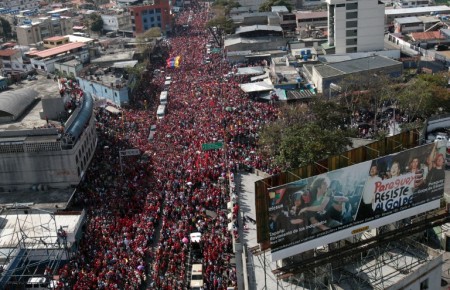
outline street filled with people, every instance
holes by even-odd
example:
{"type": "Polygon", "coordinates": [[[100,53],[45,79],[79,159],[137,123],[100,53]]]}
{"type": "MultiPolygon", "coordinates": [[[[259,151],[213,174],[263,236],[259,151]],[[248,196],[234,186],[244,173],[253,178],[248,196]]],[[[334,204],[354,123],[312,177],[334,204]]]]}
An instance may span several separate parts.
{"type": "Polygon", "coordinates": [[[86,208],[87,218],[83,236],[70,262],[59,270],[60,281],[74,289],[189,289],[189,275],[188,266],[191,261],[189,239],[191,233],[200,231],[201,237],[204,289],[218,290],[237,287],[236,267],[233,262],[233,236],[229,228],[227,204],[231,200],[230,184],[236,171],[245,168],[257,168],[270,173],[278,172],[269,162],[259,157],[255,146],[259,128],[277,117],[279,109],[271,104],[256,102],[241,91],[237,77],[224,77],[233,69],[220,53],[207,55],[205,47],[211,36],[205,25],[210,15],[206,8],[199,8],[181,12],[176,21],[179,28],[168,40],[170,58],[180,56],[181,61],[178,67],[158,67],[159,73],[143,81],[139,105],[133,104],[116,115],[102,108],[96,109],[98,140],[97,150],[83,181],[77,190],[73,206],[86,208]],[[156,109],[159,104],[159,96],[167,76],[171,77],[166,115],[160,119],[156,118],[156,109]],[[120,151],[133,148],[139,149],[141,155],[119,157],[120,151]],[[217,143],[222,147],[212,150],[202,150],[202,144],[217,143]],[[157,125],[153,140],[148,140],[150,125],[157,125]]]}

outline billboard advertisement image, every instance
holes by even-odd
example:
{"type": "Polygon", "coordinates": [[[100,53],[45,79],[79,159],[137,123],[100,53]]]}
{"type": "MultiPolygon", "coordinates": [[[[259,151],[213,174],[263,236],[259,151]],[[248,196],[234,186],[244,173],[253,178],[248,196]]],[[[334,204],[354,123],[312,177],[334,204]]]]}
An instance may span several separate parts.
{"type": "Polygon", "coordinates": [[[437,149],[435,143],[422,146],[344,168],[268,189],[269,207],[268,205],[270,239],[272,256],[272,260],[278,260],[333,242],[349,237],[364,230],[378,227],[434,209],[438,208],[444,191],[445,173],[444,157],[437,149]]]}

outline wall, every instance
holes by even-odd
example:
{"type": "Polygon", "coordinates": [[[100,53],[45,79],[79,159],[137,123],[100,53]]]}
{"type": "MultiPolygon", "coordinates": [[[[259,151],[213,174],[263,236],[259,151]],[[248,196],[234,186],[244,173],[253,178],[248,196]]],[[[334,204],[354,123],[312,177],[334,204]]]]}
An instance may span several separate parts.
{"type": "Polygon", "coordinates": [[[79,82],[81,89],[92,94],[95,98],[100,99],[106,99],[111,101],[117,105],[120,106],[129,101],[128,92],[128,88],[124,87],[120,89],[113,89],[109,87],[109,85],[103,84],[85,79],[80,78],[78,77],[77,79],[79,82]]]}
{"type": "Polygon", "coordinates": [[[119,30],[118,16],[116,15],[101,15],[101,17],[103,21],[103,29],[109,31],[115,31],[119,30]]]}
{"type": "Polygon", "coordinates": [[[140,34],[153,27],[161,27],[162,33],[171,30],[170,24],[171,20],[170,15],[170,8],[168,0],[155,0],[155,5],[147,5],[130,7],[133,30],[135,34],[140,34]]]}
{"type": "MultiPolygon", "coordinates": [[[[82,172],[85,172],[95,151],[97,140],[95,125],[95,118],[92,114],[89,124],[82,134],[79,140],[71,150],[58,150],[49,151],[41,146],[42,151],[25,152],[5,153],[5,147],[0,146],[0,191],[28,189],[37,184],[47,185],[52,188],[64,188],[78,184],[82,176],[82,172]]],[[[50,147],[50,143],[57,145],[55,140],[49,140],[46,147],[50,147]]],[[[57,146],[52,148],[57,149],[57,146]]]]}

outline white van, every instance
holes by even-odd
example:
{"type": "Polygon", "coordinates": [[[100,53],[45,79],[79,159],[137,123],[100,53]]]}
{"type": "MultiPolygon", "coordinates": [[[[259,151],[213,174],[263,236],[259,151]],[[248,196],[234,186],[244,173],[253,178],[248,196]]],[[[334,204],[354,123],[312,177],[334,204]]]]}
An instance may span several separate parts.
{"type": "Polygon", "coordinates": [[[166,111],[166,105],[159,105],[157,111],[157,117],[158,119],[162,119],[165,115],[166,111]]]}
{"type": "Polygon", "coordinates": [[[160,95],[160,104],[162,105],[166,105],[168,101],[168,92],[166,91],[162,91],[160,95]]]}
{"type": "Polygon", "coordinates": [[[56,289],[57,285],[57,281],[48,279],[49,278],[43,277],[31,277],[33,278],[29,278],[26,284],[26,289],[41,290],[56,289]]]}
{"type": "Polygon", "coordinates": [[[203,279],[202,264],[194,264],[192,265],[191,280],[190,285],[190,289],[194,290],[198,290],[203,289],[203,279]]]}
{"type": "Polygon", "coordinates": [[[165,80],[164,86],[165,90],[168,90],[171,84],[171,80],[167,80],[166,82],[165,80]]]}

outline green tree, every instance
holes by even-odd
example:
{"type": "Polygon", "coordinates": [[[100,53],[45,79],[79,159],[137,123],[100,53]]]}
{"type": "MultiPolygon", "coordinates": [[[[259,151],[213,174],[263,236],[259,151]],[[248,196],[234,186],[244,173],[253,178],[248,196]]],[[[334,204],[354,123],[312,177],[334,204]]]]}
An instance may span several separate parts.
{"type": "Polygon", "coordinates": [[[397,97],[398,105],[401,110],[408,113],[411,118],[420,118],[425,119],[440,112],[450,112],[450,95],[446,87],[449,76],[448,74],[443,74],[427,75],[429,74],[420,75],[406,84],[399,93],[397,97]]]}
{"type": "Polygon", "coordinates": [[[292,11],[292,4],[290,1],[286,0],[266,0],[266,1],[262,3],[259,9],[260,12],[267,12],[271,11],[271,7],[274,6],[284,6],[290,11],[292,11]]]}
{"type": "Polygon", "coordinates": [[[2,29],[4,38],[5,37],[9,37],[11,36],[12,30],[10,23],[5,19],[0,17],[0,22],[2,29]]]}
{"type": "Polygon", "coordinates": [[[228,19],[224,16],[219,16],[217,17],[216,17],[207,22],[207,27],[217,27],[224,30],[226,34],[234,33],[236,26],[232,20],[230,19],[228,19]]]}
{"type": "MultiPolygon", "coordinates": [[[[212,5],[216,11],[218,8],[219,10],[223,10],[223,13],[228,16],[232,8],[236,8],[241,6],[238,1],[232,0],[216,0],[212,5]]],[[[216,15],[220,16],[222,14],[216,12],[216,15]]]]}
{"type": "Polygon", "coordinates": [[[94,32],[101,32],[103,29],[103,21],[100,15],[101,14],[93,13],[92,13],[89,18],[90,22],[90,30],[94,32]]]}
{"type": "Polygon", "coordinates": [[[317,103],[312,104],[308,107],[304,106],[287,106],[282,109],[279,119],[272,123],[265,126],[260,132],[259,149],[263,156],[271,158],[275,164],[279,166],[283,169],[293,168],[305,165],[345,151],[351,142],[347,137],[349,133],[343,128],[344,118],[347,113],[339,104],[318,99],[317,103]]]}

